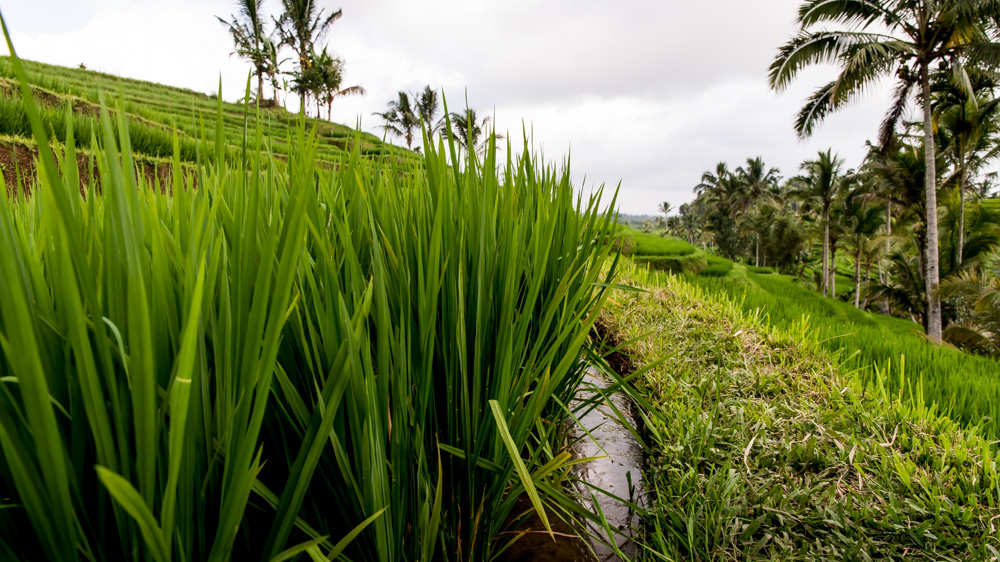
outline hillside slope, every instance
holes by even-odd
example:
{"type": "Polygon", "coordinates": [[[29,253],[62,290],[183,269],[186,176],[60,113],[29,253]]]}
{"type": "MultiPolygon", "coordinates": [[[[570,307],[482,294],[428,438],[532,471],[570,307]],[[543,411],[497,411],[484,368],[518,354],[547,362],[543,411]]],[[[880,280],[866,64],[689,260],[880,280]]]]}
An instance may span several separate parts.
{"type": "MultiPolygon", "coordinates": [[[[244,143],[244,127],[247,120],[246,107],[195,91],[121,77],[83,69],[75,69],[23,60],[36,101],[42,110],[43,120],[56,139],[64,140],[66,119],[73,119],[77,144],[87,148],[95,129],[102,99],[113,112],[118,108],[126,113],[133,151],[149,159],[170,158],[174,153],[174,139],[176,135],[181,159],[194,162],[200,150],[210,154],[215,151],[199,149],[199,140],[214,144],[219,137],[231,153],[240,150],[244,143]]],[[[4,153],[6,163],[29,160],[34,146],[29,140],[28,122],[20,102],[20,92],[8,57],[0,57],[0,136],[0,152],[4,153]],[[18,155],[10,158],[12,151],[18,155]]],[[[356,146],[362,155],[371,157],[383,155],[412,158],[414,153],[382,142],[379,138],[343,125],[319,119],[306,118],[307,128],[315,128],[318,140],[317,159],[332,164],[341,160],[345,153],[356,146]]],[[[281,161],[287,158],[298,115],[281,108],[261,108],[260,130],[270,151],[281,161]]],[[[5,167],[4,176],[9,183],[14,173],[5,167]]],[[[226,97],[236,97],[232,91],[226,97]]]]}

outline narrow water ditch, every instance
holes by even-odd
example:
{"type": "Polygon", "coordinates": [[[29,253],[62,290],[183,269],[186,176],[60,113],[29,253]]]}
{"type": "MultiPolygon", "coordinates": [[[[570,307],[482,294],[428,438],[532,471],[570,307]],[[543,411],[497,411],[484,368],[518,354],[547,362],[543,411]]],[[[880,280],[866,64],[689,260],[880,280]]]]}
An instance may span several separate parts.
{"type": "MultiPolygon", "coordinates": [[[[624,427],[615,410],[624,414],[625,422],[637,427],[631,401],[625,394],[618,392],[605,399],[598,399],[598,392],[604,396],[612,383],[592,367],[585,374],[579,393],[572,406],[581,423],[571,423],[567,431],[575,458],[594,457],[592,461],[573,466],[573,475],[581,481],[576,484],[576,490],[584,507],[596,513],[598,505],[613,532],[609,538],[606,529],[592,523],[584,530],[572,529],[556,517],[549,516],[555,535],[555,540],[546,532],[540,519],[533,514],[521,527],[526,533],[500,556],[497,562],[541,562],[545,561],[574,562],[611,562],[623,560],[612,548],[590,536],[597,536],[614,543],[628,559],[635,558],[638,550],[634,540],[640,528],[640,516],[626,502],[644,506],[645,500],[642,478],[643,450],[631,431],[624,427]],[[594,488],[606,491],[622,500],[597,492],[594,488]],[[600,401],[594,407],[595,398],[600,401]]],[[[520,513],[531,509],[531,503],[522,496],[512,512],[520,513]]]]}
{"type": "MultiPolygon", "coordinates": [[[[570,430],[571,438],[575,440],[574,455],[579,458],[598,457],[594,460],[574,466],[574,475],[591,486],[606,491],[609,495],[598,493],[579,482],[577,490],[583,498],[595,498],[611,529],[617,532],[607,538],[607,531],[591,523],[588,531],[615,543],[620,551],[629,558],[636,557],[637,549],[634,539],[640,528],[641,521],[639,515],[627,502],[642,506],[645,501],[642,478],[643,449],[630,430],[621,424],[628,423],[633,429],[638,427],[632,410],[633,405],[625,394],[618,392],[611,394],[610,399],[591,409],[570,430]],[[624,414],[624,421],[616,414],[615,410],[624,414]]],[[[588,369],[583,380],[583,388],[577,400],[581,404],[594,398],[600,388],[602,392],[613,384],[595,369],[588,369]]],[[[601,543],[591,539],[591,545],[600,562],[622,560],[614,551],[601,543]]],[[[585,500],[584,506],[596,511],[593,500],[585,500]]]]}

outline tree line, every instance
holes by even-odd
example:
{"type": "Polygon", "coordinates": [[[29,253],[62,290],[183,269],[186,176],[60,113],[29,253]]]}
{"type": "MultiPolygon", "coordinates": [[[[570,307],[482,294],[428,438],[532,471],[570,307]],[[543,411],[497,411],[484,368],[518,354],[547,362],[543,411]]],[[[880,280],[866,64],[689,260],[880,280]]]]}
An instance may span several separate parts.
{"type": "Polygon", "coordinates": [[[342,9],[329,13],[318,7],[315,0],[281,0],[282,12],[277,17],[264,13],[263,0],[237,0],[237,13],[231,15],[229,19],[216,17],[228,29],[234,44],[234,54],[250,62],[257,80],[256,99],[261,106],[280,106],[279,93],[290,89],[298,95],[304,106],[312,101],[318,118],[324,105],[327,110],[327,119],[331,119],[333,102],[339,97],[366,94],[362,86],[344,86],[345,61],[340,57],[331,55],[325,46],[317,51],[317,44],[328,34],[333,23],[342,18],[342,9]],[[287,71],[284,67],[292,58],[282,58],[281,51],[287,48],[294,54],[294,67],[287,71]],[[273,97],[269,100],[264,98],[265,78],[271,87],[273,97]]]}
{"type": "Polygon", "coordinates": [[[725,162],[706,172],[695,189],[696,199],[680,207],[680,215],[664,220],[671,233],[712,248],[727,257],[805,277],[824,295],[836,296],[837,252],[847,253],[853,270],[853,305],[919,320],[932,342],[944,340],[977,351],[1000,356],[1000,202],[991,194],[997,175],[988,171],[1000,152],[1000,102],[996,96],[1000,80],[1000,2],[988,0],[806,0],[799,9],[800,32],[781,47],[770,68],[769,85],[781,92],[809,65],[832,63],[839,74],[808,98],[794,124],[800,137],[808,137],[828,114],[848,105],[882,79],[894,82],[894,99],[863,162],[852,169],[830,149],[803,163],[796,176],[785,179],[756,157],[731,170],[725,162]],[[908,121],[911,106],[921,119],[908,121]]]}

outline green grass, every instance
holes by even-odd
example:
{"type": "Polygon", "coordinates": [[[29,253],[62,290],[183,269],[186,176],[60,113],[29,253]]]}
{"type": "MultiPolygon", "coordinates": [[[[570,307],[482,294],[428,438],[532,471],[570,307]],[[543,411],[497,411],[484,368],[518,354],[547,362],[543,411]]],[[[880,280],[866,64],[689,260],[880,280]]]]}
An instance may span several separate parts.
{"type": "Polygon", "coordinates": [[[715,278],[727,276],[734,268],[734,263],[727,259],[714,256],[708,256],[708,266],[700,271],[699,275],[703,277],[713,277],[715,278]]]}
{"type": "Polygon", "coordinates": [[[642,232],[620,224],[619,229],[619,236],[622,241],[623,249],[627,255],[646,256],[687,256],[695,253],[697,249],[686,242],[672,237],[662,237],[655,234],[642,232]]]}
{"type": "MultiPolygon", "coordinates": [[[[176,133],[181,140],[183,159],[191,159],[188,144],[203,138],[213,144],[220,137],[227,148],[236,151],[243,149],[245,118],[241,104],[223,102],[220,114],[216,97],[189,90],[115,76],[94,71],[23,61],[28,79],[35,89],[35,97],[42,101],[43,112],[61,110],[70,104],[78,114],[95,117],[103,94],[111,100],[121,100],[121,109],[130,116],[129,126],[134,142],[133,151],[144,154],[171,156],[171,137],[176,133]],[[145,136],[154,137],[149,146],[142,142],[145,136]]],[[[383,144],[379,138],[336,123],[311,118],[306,120],[307,127],[316,127],[318,138],[315,151],[319,160],[336,163],[344,158],[354,142],[358,142],[360,153],[371,156],[390,155],[417,161],[415,155],[407,150],[383,144]]],[[[283,160],[289,157],[298,117],[282,108],[271,108],[261,112],[259,124],[263,136],[273,153],[283,160]]],[[[17,99],[10,99],[18,88],[9,57],[0,57],[0,98],[8,98],[3,104],[19,103],[17,99]]],[[[85,144],[91,139],[78,127],[77,142],[85,144]]],[[[0,133],[13,135],[14,131],[6,130],[8,120],[0,119],[0,133]]]]}
{"type": "MultiPolygon", "coordinates": [[[[0,185],[0,560],[245,560],[249,559],[488,560],[508,545],[523,517],[508,517],[521,494],[548,516],[597,520],[566,496],[570,460],[560,434],[583,375],[589,332],[615,278],[601,273],[611,252],[612,221],[598,195],[582,201],[571,187],[569,170],[557,171],[526,153],[499,164],[492,156],[454,166],[454,144],[430,148],[419,163],[392,158],[364,159],[358,145],[335,170],[318,164],[322,144],[301,122],[289,136],[287,165],[278,165],[265,132],[274,124],[244,107],[241,122],[250,121],[245,152],[215,142],[212,154],[187,173],[175,143],[170,195],[152,188],[135,170],[127,115],[102,113],[94,161],[103,183],[81,198],[72,119],[57,155],[42,149],[38,184],[13,196],[0,185]]],[[[47,146],[46,124],[30,102],[24,111],[39,146],[47,146]]],[[[231,105],[215,105],[215,139],[226,135],[231,105]]],[[[53,88],[67,80],[63,73],[45,78],[53,88]]]]}
{"type": "Polygon", "coordinates": [[[1000,456],[978,431],[965,429],[922,400],[912,385],[890,392],[890,383],[899,381],[898,365],[861,378],[852,363],[825,349],[823,331],[801,319],[782,325],[742,301],[743,294],[702,287],[722,281],[669,275],[625,265],[621,281],[649,291],[616,294],[600,325],[614,345],[622,345],[637,368],[633,376],[642,397],[638,409],[645,423],[648,457],[644,479],[650,502],[642,560],[666,560],[990,560],[997,555],[1000,539],[995,523],[1000,516],[1000,456]]]}
{"type": "MultiPolygon", "coordinates": [[[[749,274],[718,280],[692,280],[713,294],[723,295],[741,304],[745,311],[759,310],[773,326],[787,328],[805,320],[817,330],[824,349],[841,353],[845,359],[845,367],[859,370],[864,377],[871,378],[877,369],[903,369],[905,381],[928,403],[937,403],[947,413],[963,424],[983,424],[985,434],[1000,439],[1000,363],[992,359],[971,355],[949,347],[930,345],[921,335],[922,327],[910,321],[861,311],[847,303],[825,298],[790,281],[787,276],[749,274]]],[[[897,392],[902,386],[897,378],[885,381],[890,391],[897,392]]]]}

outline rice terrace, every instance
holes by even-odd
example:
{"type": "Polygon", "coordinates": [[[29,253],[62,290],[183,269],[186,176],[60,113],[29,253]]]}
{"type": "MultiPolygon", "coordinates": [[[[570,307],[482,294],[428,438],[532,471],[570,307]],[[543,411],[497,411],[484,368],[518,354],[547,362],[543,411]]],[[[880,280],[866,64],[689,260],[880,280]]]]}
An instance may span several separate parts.
{"type": "Polygon", "coordinates": [[[636,3],[305,0],[57,0],[0,2],[7,52],[0,67],[0,561],[684,561],[795,560],[1000,561],[1000,0],[796,0],[636,3]]]}

